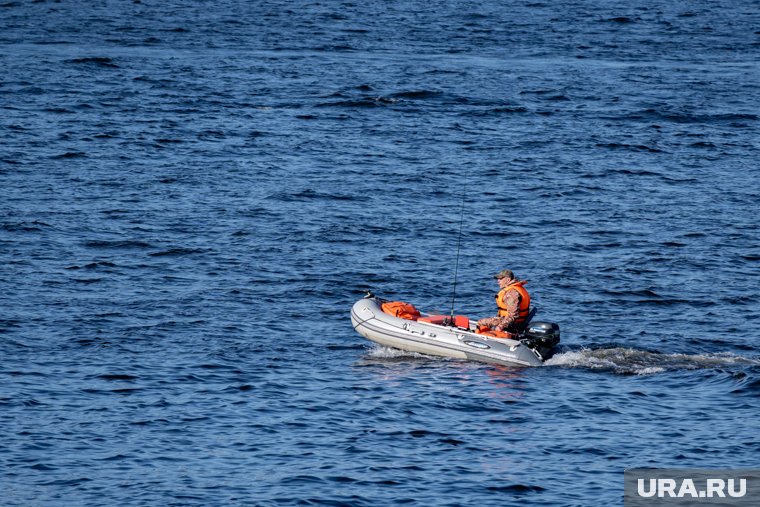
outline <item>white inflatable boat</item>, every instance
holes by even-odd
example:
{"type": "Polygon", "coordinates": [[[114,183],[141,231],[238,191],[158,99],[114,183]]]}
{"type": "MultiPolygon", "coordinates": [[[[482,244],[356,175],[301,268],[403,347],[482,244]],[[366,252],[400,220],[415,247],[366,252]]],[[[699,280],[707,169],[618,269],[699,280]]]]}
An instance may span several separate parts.
{"type": "Polygon", "coordinates": [[[413,352],[512,366],[541,366],[552,354],[560,339],[559,326],[553,323],[541,322],[529,323],[523,332],[505,337],[498,337],[479,334],[477,325],[461,315],[453,318],[418,313],[401,317],[393,315],[383,310],[383,303],[389,303],[369,293],[366,297],[356,302],[351,310],[351,318],[355,330],[364,337],[381,345],[413,352]]]}

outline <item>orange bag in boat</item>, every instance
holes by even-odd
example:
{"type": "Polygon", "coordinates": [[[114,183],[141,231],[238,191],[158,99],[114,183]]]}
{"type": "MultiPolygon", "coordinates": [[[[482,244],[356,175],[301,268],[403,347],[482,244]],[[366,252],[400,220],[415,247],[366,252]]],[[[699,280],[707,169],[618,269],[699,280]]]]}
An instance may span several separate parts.
{"type": "Polygon", "coordinates": [[[426,317],[421,317],[416,320],[419,322],[431,323],[438,325],[450,325],[450,317],[443,315],[430,315],[426,317]]]}
{"type": "Polygon", "coordinates": [[[392,302],[388,302],[382,303],[381,307],[384,312],[393,316],[409,320],[416,320],[421,314],[414,306],[408,303],[399,301],[392,302]]]}
{"type": "Polygon", "coordinates": [[[478,334],[498,338],[514,338],[513,334],[507,332],[495,330],[487,326],[480,326],[476,332],[478,334]]]}
{"type": "Polygon", "coordinates": [[[454,326],[466,329],[468,329],[470,323],[468,317],[460,315],[453,316],[453,321],[450,316],[442,315],[430,315],[426,317],[421,317],[416,320],[419,322],[423,322],[446,326],[454,326]]]}
{"type": "Polygon", "coordinates": [[[456,315],[454,318],[454,325],[461,328],[468,329],[469,329],[470,321],[468,317],[460,315],[456,315]]]}

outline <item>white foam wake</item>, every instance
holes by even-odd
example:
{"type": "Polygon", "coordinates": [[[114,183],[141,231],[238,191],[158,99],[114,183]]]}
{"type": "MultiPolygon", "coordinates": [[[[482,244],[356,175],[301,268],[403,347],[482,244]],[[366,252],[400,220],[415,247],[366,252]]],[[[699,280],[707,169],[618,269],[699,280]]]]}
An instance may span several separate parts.
{"type": "Polygon", "coordinates": [[[612,370],[618,373],[642,375],[650,375],[673,369],[695,369],[737,365],[760,365],[760,360],[748,358],[730,353],[702,354],[663,354],[628,348],[608,348],[604,349],[584,349],[577,351],[570,351],[557,354],[546,362],[547,366],[573,367],[612,370]]]}
{"type": "Polygon", "coordinates": [[[367,357],[375,359],[392,359],[415,358],[424,358],[429,359],[433,357],[430,356],[414,352],[397,349],[375,344],[367,353],[367,357]]]}

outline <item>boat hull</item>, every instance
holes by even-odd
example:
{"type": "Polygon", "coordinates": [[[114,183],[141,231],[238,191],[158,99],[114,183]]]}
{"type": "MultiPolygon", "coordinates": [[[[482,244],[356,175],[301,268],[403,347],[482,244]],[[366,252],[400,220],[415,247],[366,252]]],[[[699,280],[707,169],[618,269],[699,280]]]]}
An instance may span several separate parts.
{"type": "Polygon", "coordinates": [[[356,331],[366,338],[381,345],[418,353],[511,366],[542,366],[543,361],[539,354],[519,341],[505,338],[494,338],[477,334],[474,330],[403,319],[384,313],[381,307],[381,301],[374,297],[368,297],[354,303],[351,313],[352,322],[356,331]]]}

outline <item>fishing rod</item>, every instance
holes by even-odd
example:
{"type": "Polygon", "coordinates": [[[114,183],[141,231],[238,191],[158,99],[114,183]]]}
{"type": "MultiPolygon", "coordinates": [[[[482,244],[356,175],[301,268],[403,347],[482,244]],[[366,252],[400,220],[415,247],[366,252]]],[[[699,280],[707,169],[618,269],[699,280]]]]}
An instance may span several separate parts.
{"type": "Polygon", "coordinates": [[[465,206],[467,175],[467,169],[465,165],[463,183],[461,187],[462,191],[462,199],[460,217],[460,224],[457,245],[457,251],[453,284],[451,307],[450,317],[453,324],[454,314],[456,289],[458,274],[458,267],[460,255],[464,212],[465,206]]]}

